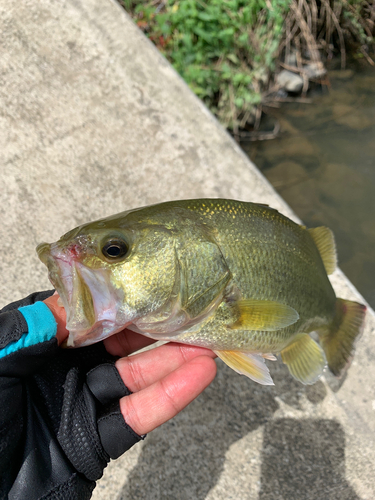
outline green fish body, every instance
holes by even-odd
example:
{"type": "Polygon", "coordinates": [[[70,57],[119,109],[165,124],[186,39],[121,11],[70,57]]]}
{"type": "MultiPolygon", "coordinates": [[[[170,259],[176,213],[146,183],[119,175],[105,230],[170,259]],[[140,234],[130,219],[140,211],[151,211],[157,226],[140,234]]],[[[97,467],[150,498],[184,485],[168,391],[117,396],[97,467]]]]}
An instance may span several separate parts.
{"type": "Polygon", "coordinates": [[[306,384],[314,383],[321,375],[327,363],[333,373],[339,376],[352,356],[354,343],[362,328],[366,307],[354,302],[337,299],[328,277],[336,268],[336,255],[333,235],[328,228],[306,229],[266,205],[219,199],[200,199],[169,202],[133,210],[83,225],[69,232],[54,244],[40,244],[37,250],[40,258],[48,267],[51,281],[59,293],[67,313],[70,345],[85,345],[102,339],[126,327],[158,340],[168,340],[210,348],[233,369],[263,384],[273,384],[264,359],[275,359],[274,355],[279,353],[294,377],[306,384]],[[311,331],[319,334],[319,344],[310,335],[311,331]]]}

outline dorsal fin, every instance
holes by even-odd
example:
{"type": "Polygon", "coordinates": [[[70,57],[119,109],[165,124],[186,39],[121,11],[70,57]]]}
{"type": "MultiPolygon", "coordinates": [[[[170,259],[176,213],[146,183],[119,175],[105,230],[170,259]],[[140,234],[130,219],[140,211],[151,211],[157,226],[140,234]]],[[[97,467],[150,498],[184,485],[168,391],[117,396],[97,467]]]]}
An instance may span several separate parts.
{"type": "Polygon", "coordinates": [[[335,270],[337,265],[337,258],[335,241],[334,236],[331,230],[326,227],[322,226],[317,228],[307,229],[313,239],[317,247],[328,275],[332,274],[335,270]]]}

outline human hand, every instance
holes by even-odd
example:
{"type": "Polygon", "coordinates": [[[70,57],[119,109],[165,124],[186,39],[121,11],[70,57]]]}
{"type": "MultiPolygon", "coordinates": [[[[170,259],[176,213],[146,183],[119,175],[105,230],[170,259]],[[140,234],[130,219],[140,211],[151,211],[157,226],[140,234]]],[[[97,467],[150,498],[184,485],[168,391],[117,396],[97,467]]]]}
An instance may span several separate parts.
{"type": "MultiPolygon", "coordinates": [[[[132,356],[128,356],[155,341],[127,329],[104,340],[104,345],[108,353],[120,358],[116,363],[116,367],[125,385],[133,394],[123,397],[120,401],[121,412],[127,424],[139,435],[146,434],[175,416],[201,393],[212,381],[216,374],[216,365],[213,359],[215,355],[212,351],[203,348],[171,343],[132,356]]],[[[59,306],[57,300],[59,295],[55,294],[44,300],[53,313],[58,326],[56,336],[60,345],[67,338],[68,334],[66,327],[66,314],[64,308],[59,306]]]]}
{"type": "Polygon", "coordinates": [[[88,499],[110,458],[117,458],[152,430],[174,416],[195,398],[214,378],[216,371],[213,352],[205,349],[171,343],[140,353],[134,352],[154,342],[146,337],[126,330],[95,344],[77,349],[59,349],[68,335],[65,310],[57,304],[59,295],[46,291],[32,293],[27,297],[6,306],[0,313],[0,399],[4,411],[0,412],[0,427],[6,430],[1,443],[4,450],[0,457],[0,492],[12,490],[14,498],[27,498],[31,482],[35,498],[43,498],[57,491],[64,491],[65,497],[88,499]],[[56,323],[47,309],[53,312],[56,323]]]}

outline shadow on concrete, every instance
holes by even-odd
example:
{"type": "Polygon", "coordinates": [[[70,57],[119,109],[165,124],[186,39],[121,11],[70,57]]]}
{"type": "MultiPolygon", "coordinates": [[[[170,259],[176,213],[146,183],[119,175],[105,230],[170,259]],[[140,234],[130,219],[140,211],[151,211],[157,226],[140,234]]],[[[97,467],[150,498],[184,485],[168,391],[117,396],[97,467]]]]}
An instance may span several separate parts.
{"type": "MultiPolygon", "coordinates": [[[[303,386],[291,378],[286,367],[280,363],[274,364],[271,368],[276,387],[261,386],[241,377],[221,363],[218,363],[218,374],[212,385],[179,416],[152,433],[147,438],[136,465],[131,472],[117,500],[136,500],[140,499],[155,500],[204,500],[209,492],[218,482],[224,467],[226,453],[233,443],[262,426],[265,430],[262,470],[261,496],[259,500],[306,498],[297,493],[299,487],[310,488],[316,474],[321,483],[326,482],[329,487],[341,489],[344,485],[344,456],[345,436],[338,423],[327,420],[321,421],[271,420],[279,406],[278,399],[299,410],[302,395],[315,405],[326,397],[326,388],[321,381],[313,386],[303,386]],[[293,496],[273,495],[270,484],[277,484],[280,492],[282,487],[293,496]],[[302,474],[304,479],[297,479],[302,474]]],[[[317,496],[307,497],[315,500],[329,497],[319,496],[317,487],[317,496]]],[[[350,496],[339,498],[354,499],[358,497],[350,496]]]]}
{"type": "Polygon", "coordinates": [[[318,420],[309,419],[299,420],[286,418],[275,420],[266,424],[264,428],[264,438],[262,455],[261,486],[258,500],[299,500],[303,499],[314,500],[360,500],[345,478],[345,434],[340,424],[336,421],[324,419],[318,420]]]}

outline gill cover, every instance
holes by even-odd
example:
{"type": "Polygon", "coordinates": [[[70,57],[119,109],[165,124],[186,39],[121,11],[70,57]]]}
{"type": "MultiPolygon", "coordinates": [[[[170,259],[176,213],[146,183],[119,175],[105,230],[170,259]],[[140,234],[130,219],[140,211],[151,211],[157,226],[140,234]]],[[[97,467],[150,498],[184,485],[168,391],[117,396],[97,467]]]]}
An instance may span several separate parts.
{"type": "Polygon", "coordinates": [[[200,223],[194,222],[187,218],[182,218],[182,224],[178,231],[173,233],[174,247],[174,265],[175,269],[173,284],[169,298],[161,308],[133,321],[135,328],[130,328],[157,339],[171,339],[183,330],[200,322],[206,317],[210,316],[222,301],[225,289],[231,277],[227,264],[217,243],[200,223]]]}

